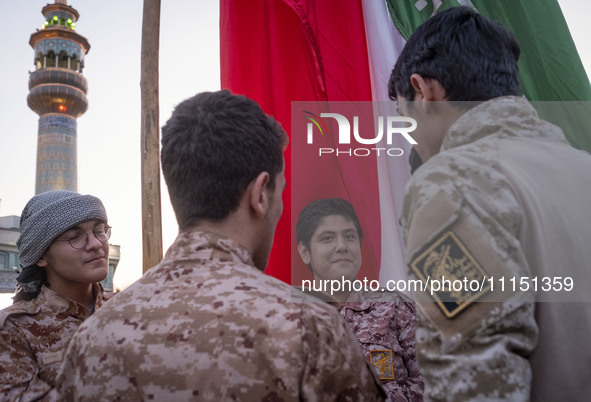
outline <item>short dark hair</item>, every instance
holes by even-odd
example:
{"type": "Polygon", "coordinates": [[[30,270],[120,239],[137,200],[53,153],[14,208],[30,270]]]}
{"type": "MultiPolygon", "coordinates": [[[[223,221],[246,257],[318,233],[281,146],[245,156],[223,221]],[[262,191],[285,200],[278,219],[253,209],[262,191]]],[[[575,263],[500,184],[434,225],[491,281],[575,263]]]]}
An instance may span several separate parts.
{"type": "Polygon", "coordinates": [[[296,226],[296,233],[297,243],[303,242],[309,250],[312,236],[318,227],[322,219],[327,216],[334,215],[342,216],[352,221],[357,229],[360,242],[363,236],[360,223],[351,203],[341,198],[329,198],[325,199],[317,199],[307,204],[300,212],[296,226]]]}
{"type": "Polygon", "coordinates": [[[161,153],[162,169],[180,229],[197,224],[201,220],[222,220],[237,208],[242,197],[250,182],[263,172],[269,173],[270,179],[269,188],[274,189],[276,176],[283,168],[283,151],[288,141],[286,133],[275,119],[265,114],[256,102],[244,96],[232,94],[228,89],[215,92],[202,92],[178,104],[162,130],[162,148],[161,153]]]}
{"type": "Polygon", "coordinates": [[[445,90],[448,101],[485,101],[496,97],[521,94],[517,62],[520,54],[520,48],[512,33],[505,27],[486,18],[470,7],[459,6],[450,8],[435,15],[419,26],[409,39],[402,51],[391,74],[388,86],[390,98],[395,99],[398,94],[410,101],[414,100],[414,90],[410,82],[410,76],[415,73],[423,77],[437,80],[445,90]]]}

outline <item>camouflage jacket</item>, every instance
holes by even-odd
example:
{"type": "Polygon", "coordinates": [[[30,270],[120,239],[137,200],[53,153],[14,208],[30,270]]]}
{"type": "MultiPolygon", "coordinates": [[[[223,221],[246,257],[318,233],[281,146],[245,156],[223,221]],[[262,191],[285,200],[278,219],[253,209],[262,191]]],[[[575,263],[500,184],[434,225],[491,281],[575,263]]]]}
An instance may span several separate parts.
{"type": "Polygon", "coordinates": [[[58,379],[57,391],[59,400],[115,400],[138,401],[147,400],[172,401],[208,400],[212,401],[243,400],[269,401],[324,400],[363,401],[383,400],[385,394],[363,355],[352,334],[335,309],[325,304],[290,303],[291,286],[264,274],[255,267],[248,252],[232,240],[219,235],[190,230],[179,235],[161,263],[147,272],[142,278],[119,294],[81,326],[69,345],[58,379]]]}
{"type": "MultiPolygon", "coordinates": [[[[47,394],[55,385],[55,381],[62,358],[63,349],[74,332],[89,315],[87,307],[62,297],[47,287],[42,287],[38,297],[29,301],[21,301],[0,311],[0,401],[24,401],[35,400],[47,394]]],[[[99,308],[106,300],[102,286],[98,283],[93,284],[95,296],[95,309],[99,308]]]]}
{"type": "Polygon", "coordinates": [[[418,367],[415,352],[415,333],[417,325],[415,304],[409,297],[399,293],[392,292],[387,301],[373,301],[374,292],[354,292],[349,295],[347,302],[340,305],[339,310],[340,314],[350,326],[357,338],[367,359],[374,368],[388,394],[390,400],[394,402],[411,401],[417,402],[422,400],[423,386],[423,379],[418,367]]]}
{"type": "MultiPolygon", "coordinates": [[[[570,147],[560,129],[540,119],[531,105],[524,98],[504,97],[482,103],[462,115],[447,131],[440,152],[417,170],[407,185],[402,216],[408,263],[412,276],[432,284],[427,291],[416,295],[418,302],[417,355],[425,383],[425,399],[457,401],[470,400],[591,400],[589,378],[590,349],[577,347],[586,343],[582,336],[591,330],[591,311],[589,303],[534,303],[543,292],[532,292],[533,278],[539,276],[563,276],[566,268],[588,273],[590,248],[584,244],[591,236],[588,201],[591,196],[591,159],[588,154],[570,147]],[[467,279],[482,286],[449,288],[445,291],[434,289],[433,279],[460,280],[467,279]],[[530,282],[529,291],[513,290],[512,283],[530,282]]],[[[588,282],[581,277],[578,284],[588,289],[588,282]]]]}

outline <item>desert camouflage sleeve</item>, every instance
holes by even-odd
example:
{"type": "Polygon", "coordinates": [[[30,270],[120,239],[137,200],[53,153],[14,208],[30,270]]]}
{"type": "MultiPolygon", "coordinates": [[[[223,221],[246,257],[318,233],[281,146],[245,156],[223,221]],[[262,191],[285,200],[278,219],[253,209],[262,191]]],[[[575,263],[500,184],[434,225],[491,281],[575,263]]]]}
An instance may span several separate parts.
{"type": "Polygon", "coordinates": [[[301,396],[303,400],[314,401],[332,400],[345,401],[383,401],[387,397],[379,381],[366,361],[354,335],[334,309],[334,313],[322,320],[318,320],[316,315],[312,315],[308,309],[309,304],[303,303],[303,311],[302,328],[304,353],[307,357],[302,383],[301,396]]]}
{"type": "Polygon", "coordinates": [[[38,377],[38,364],[25,336],[21,332],[18,327],[8,320],[4,324],[0,330],[0,400],[5,401],[25,401],[36,400],[42,397],[52,388],[38,377]]]}
{"type": "Polygon", "coordinates": [[[387,391],[389,386],[395,386],[406,397],[408,401],[421,401],[424,387],[424,381],[418,365],[416,354],[416,344],[415,339],[417,326],[416,309],[412,301],[401,299],[398,303],[397,314],[393,319],[391,325],[397,327],[395,333],[399,333],[399,343],[402,348],[402,358],[409,376],[403,381],[393,381],[383,384],[387,391]]]}
{"type": "MultiPolygon", "coordinates": [[[[487,287],[474,291],[463,289],[459,291],[418,293],[418,327],[416,335],[419,364],[425,381],[425,400],[497,400],[528,401],[530,396],[531,370],[527,357],[536,346],[538,329],[534,316],[533,296],[528,294],[493,291],[487,287]]],[[[516,240],[520,219],[516,202],[507,188],[491,179],[483,192],[478,190],[479,184],[463,181],[461,191],[452,183],[462,172],[447,172],[439,166],[437,171],[425,164],[407,189],[402,220],[407,248],[407,262],[411,275],[424,281],[445,278],[451,280],[467,278],[485,284],[488,277],[514,277],[527,276],[529,269],[516,240]]],[[[491,169],[475,165],[467,168],[482,169],[483,177],[490,176],[491,169]]]]}

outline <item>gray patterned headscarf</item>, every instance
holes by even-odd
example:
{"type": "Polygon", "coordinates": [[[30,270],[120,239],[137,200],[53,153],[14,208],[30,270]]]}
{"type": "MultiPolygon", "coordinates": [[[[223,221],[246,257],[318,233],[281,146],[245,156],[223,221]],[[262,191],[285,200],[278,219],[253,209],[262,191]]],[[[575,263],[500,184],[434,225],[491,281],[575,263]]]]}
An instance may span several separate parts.
{"type": "Polygon", "coordinates": [[[20,236],[17,242],[20,264],[23,269],[17,278],[17,295],[21,292],[34,294],[29,299],[35,297],[46,279],[44,270],[35,265],[57,237],[72,227],[86,220],[97,219],[107,222],[107,217],[105,209],[100,199],[91,195],[82,195],[75,192],[63,190],[56,190],[39,194],[30,199],[23,210],[20,221],[20,236]]]}

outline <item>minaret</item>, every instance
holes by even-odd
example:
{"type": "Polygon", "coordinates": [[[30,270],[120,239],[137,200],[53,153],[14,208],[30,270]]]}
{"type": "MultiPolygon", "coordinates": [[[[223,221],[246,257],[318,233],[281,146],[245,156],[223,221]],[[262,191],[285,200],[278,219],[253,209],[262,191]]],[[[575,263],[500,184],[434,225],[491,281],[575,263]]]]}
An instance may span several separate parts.
{"type": "Polygon", "coordinates": [[[76,119],[88,109],[87,90],[87,80],[82,74],[84,58],[90,47],[87,39],[75,32],[75,24],[79,16],[78,11],[66,4],[66,0],[55,0],[54,4],[47,4],[42,10],[45,20],[42,28],[31,35],[29,43],[34,50],[35,71],[30,74],[29,85],[30,92],[27,99],[28,106],[39,115],[36,180],[36,194],[57,189],[77,191],[77,124],[76,119]]]}

